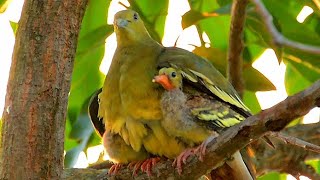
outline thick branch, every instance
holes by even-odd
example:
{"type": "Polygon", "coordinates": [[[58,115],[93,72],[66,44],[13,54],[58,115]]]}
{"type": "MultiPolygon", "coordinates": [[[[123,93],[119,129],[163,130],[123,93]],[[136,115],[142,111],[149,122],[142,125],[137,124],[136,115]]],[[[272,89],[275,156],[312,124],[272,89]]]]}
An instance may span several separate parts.
{"type": "Polygon", "coordinates": [[[320,55],[320,47],[317,46],[307,45],[299,42],[293,41],[283,36],[277,29],[274,25],[273,22],[273,18],[264,5],[261,0],[252,0],[252,1],[255,5],[258,13],[261,15],[263,20],[266,25],[267,29],[271,35],[275,44],[280,45],[281,45],[295,49],[314,54],[316,54],[320,55]]]}
{"type": "Polygon", "coordinates": [[[0,179],[60,179],[63,171],[64,136],[66,113],[72,71],[77,42],[78,35],[87,0],[69,1],[59,1],[27,0],[24,4],[15,43],[7,89],[5,108],[3,112],[3,118],[2,139],[1,144],[2,152],[0,156],[0,179]]]}
{"type": "Polygon", "coordinates": [[[245,20],[246,12],[246,7],[248,3],[248,0],[234,0],[232,5],[231,18],[230,32],[229,41],[228,58],[228,63],[227,74],[228,78],[231,83],[235,88],[240,95],[242,95],[244,88],[244,83],[242,77],[242,52],[244,47],[243,38],[243,32],[245,20]]]}
{"type": "MultiPolygon", "coordinates": [[[[197,157],[193,157],[189,158],[187,163],[184,167],[182,175],[178,175],[176,170],[171,167],[172,162],[171,160],[159,162],[153,170],[154,176],[149,177],[144,173],[140,173],[135,179],[165,179],[170,178],[177,179],[196,179],[205,174],[215,167],[235,152],[250,143],[250,142],[263,136],[269,131],[280,131],[291,121],[298,117],[305,115],[309,110],[316,106],[320,106],[320,81],[317,81],[315,84],[306,90],[288,98],[280,103],[267,110],[263,111],[256,115],[250,117],[246,120],[239,124],[230,128],[224,132],[213,141],[209,143],[205,157],[203,162],[200,162],[197,157]]],[[[123,167],[116,176],[110,176],[106,175],[106,172],[98,171],[100,173],[95,176],[99,179],[127,179],[132,177],[132,170],[123,167]]]]}

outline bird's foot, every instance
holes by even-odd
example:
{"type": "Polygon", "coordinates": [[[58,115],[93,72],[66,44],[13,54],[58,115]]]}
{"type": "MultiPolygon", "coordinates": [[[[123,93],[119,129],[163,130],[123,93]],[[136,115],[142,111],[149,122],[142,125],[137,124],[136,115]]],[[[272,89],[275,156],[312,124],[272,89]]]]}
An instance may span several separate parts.
{"type": "Polygon", "coordinates": [[[152,168],[156,163],[160,161],[160,157],[152,157],[154,158],[149,158],[145,160],[141,161],[137,161],[129,163],[128,167],[132,169],[133,167],[133,176],[136,176],[139,170],[139,169],[143,172],[147,173],[149,175],[147,176],[152,176],[152,168]]]}
{"type": "Polygon", "coordinates": [[[109,175],[113,175],[117,174],[120,169],[122,166],[122,164],[115,164],[111,166],[108,172],[109,175]]]}
{"type": "Polygon", "coordinates": [[[189,148],[184,151],[176,158],[175,159],[172,164],[173,167],[176,167],[179,174],[180,176],[182,172],[182,167],[184,163],[185,165],[189,156],[190,158],[190,156],[195,154],[195,150],[197,149],[194,148],[189,148]]]}
{"type": "Polygon", "coordinates": [[[206,139],[206,140],[202,142],[202,144],[198,146],[195,150],[195,154],[197,154],[200,161],[203,162],[205,153],[206,153],[206,148],[209,142],[210,142],[216,138],[216,136],[210,136],[210,137],[206,139]]]}

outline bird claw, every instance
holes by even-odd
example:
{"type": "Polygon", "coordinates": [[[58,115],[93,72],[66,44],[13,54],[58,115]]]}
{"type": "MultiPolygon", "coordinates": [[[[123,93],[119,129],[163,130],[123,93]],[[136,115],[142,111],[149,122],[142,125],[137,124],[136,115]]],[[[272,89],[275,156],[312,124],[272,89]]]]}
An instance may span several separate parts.
{"type": "Polygon", "coordinates": [[[182,172],[182,168],[183,164],[186,164],[188,158],[193,155],[197,155],[199,160],[202,162],[203,162],[205,153],[206,153],[206,148],[209,142],[210,142],[217,137],[215,136],[210,136],[209,138],[205,140],[202,144],[197,147],[193,148],[189,148],[184,151],[176,158],[175,159],[172,164],[173,167],[176,167],[179,174],[180,176],[182,172]]]}
{"type": "Polygon", "coordinates": [[[195,154],[195,149],[193,148],[189,148],[184,151],[176,158],[175,159],[172,164],[172,166],[177,168],[178,174],[181,175],[182,171],[182,167],[184,163],[185,165],[189,156],[190,158],[190,156],[195,154]]]}
{"type": "Polygon", "coordinates": [[[137,176],[137,174],[139,170],[139,169],[143,172],[144,172],[148,174],[148,176],[152,176],[152,168],[156,163],[160,161],[160,157],[153,157],[155,158],[150,158],[142,161],[138,161],[129,163],[128,167],[132,169],[133,167],[133,174],[131,175],[136,176],[137,176]]]}
{"type": "Polygon", "coordinates": [[[121,169],[122,165],[123,164],[115,164],[111,166],[108,172],[109,175],[113,175],[117,174],[120,169],[121,169]]]}
{"type": "Polygon", "coordinates": [[[216,138],[216,136],[210,136],[210,137],[206,139],[206,140],[202,142],[202,144],[197,147],[195,151],[196,155],[197,154],[200,161],[203,162],[204,158],[205,153],[206,155],[206,150],[207,146],[210,142],[216,138]]]}

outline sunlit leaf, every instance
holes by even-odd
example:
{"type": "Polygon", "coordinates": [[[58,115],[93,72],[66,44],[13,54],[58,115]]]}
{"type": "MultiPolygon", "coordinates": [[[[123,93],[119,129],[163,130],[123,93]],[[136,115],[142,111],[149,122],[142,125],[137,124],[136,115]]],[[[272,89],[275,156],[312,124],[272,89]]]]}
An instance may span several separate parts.
{"type": "Polygon", "coordinates": [[[244,80],[246,89],[252,91],[265,91],[276,90],[275,86],[262,74],[251,66],[247,68],[244,68],[243,75],[244,80]]]}
{"type": "Polygon", "coordinates": [[[187,12],[182,16],[182,28],[184,29],[192,25],[197,24],[197,22],[205,18],[207,18],[200,12],[191,10],[187,12]]]}
{"type": "Polygon", "coordinates": [[[226,75],[226,56],[227,58],[226,52],[217,48],[212,48],[214,47],[207,48],[203,46],[199,47],[196,47],[193,52],[196,54],[209,60],[222,74],[226,75]]]}
{"type": "Polygon", "coordinates": [[[11,2],[13,0],[0,0],[0,13],[2,13],[6,10],[8,6],[11,2]]]}
{"type": "Polygon", "coordinates": [[[191,10],[185,13],[182,17],[182,28],[184,29],[192,25],[194,25],[198,23],[201,20],[205,19],[222,15],[230,14],[231,6],[232,5],[227,5],[225,6],[224,6],[211,12],[200,12],[195,10],[191,10]]]}
{"type": "Polygon", "coordinates": [[[86,149],[91,138],[94,132],[93,128],[87,114],[87,107],[88,100],[93,92],[101,87],[104,79],[104,75],[99,70],[100,63],[104,55],[105,48],[104,47],[106,37],[112,32],[112,27],[107,25],[106,26],[107,18],[107,12],[110,1],[104,1],[89,1],[81,27],[77,49],[76,59],[74,65],[74,70],[72,76],[72,80],[68,106],[68,114],[66,134],[65,147],[67,151],[65,158],[65,167],[72,167],[76,161],[80,152],[86,149]]]}
{"type": "MultiPolygon", "coordinates": [[[[250,36],[254,35],[257,39],[255,41],[256,44],[262,47],[271,48],[275,51],[279,63],[280,63],[282,59],[282,55],[283,51],[282,47],[275,44],[273,39],[272,37],[259,14],[256,12],[252,10],[249,10],[247,14],[246,25],[247,28],[246,35],[250,35],[250,31],[252,33],[254,33],[250,36]]],[[[275,22],[277,21],[275,20],[274,20],[275,22]]]]}
{"type": "Polygon", "coordinates": [[[77,57],[78,57],[87,53],[95,49],[100,47],[104,47],[105,41],[105,40],[113,31],[113,26],[105,24],[89,32],[79,39],[79,43],[77,49],[77,57]]]}
{"type": "Polygon", "coordinates": [[[287,56],[286,59],[302,76],[312,83],[320,79],[320,64],[319,67],[315,66],[314,66],[306,61],[302,61],[302,60],[296,57],[291,56],[287,56]]]}
{"type": "Polygon", "coordinates": [[[18,27],[18,23],[11,21],[10,20],[10,25],[15,35],[16,35],[16,34],[18,27]]]}
{"type": "Polygon", "coordinates": [[[307,80],[292,64],[288,62],[289,63],[286,63],[285,82],[286,92],[287,90],[288,95],[292,95],[301,91],[305,89],[311,85],[312,83],[307,80]]]}
{"type": "Polygon", "coordinates": [[[243,100],[246,106],[250,109],[253,114],[257,113],[261,111],[261,107],[256,96],[254,92],[245,90],[243,94],[243,100]]]}
{"type": "Polygon", "coordinates": [[[258,178],[258,180],[285,180],[287,179],[285,174],[281,174],[276,172],[272,172],[267,174],[266,174],[258,178]]]}

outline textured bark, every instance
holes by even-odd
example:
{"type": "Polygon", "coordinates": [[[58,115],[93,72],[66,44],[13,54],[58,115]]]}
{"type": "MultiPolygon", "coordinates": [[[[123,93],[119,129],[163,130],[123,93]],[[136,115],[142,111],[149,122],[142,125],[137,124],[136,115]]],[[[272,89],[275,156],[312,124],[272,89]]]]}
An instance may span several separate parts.
{"type": "Polygon", "coordinates": [[[1,147],[3,151],[0,157],[0,179],[60,179],[62,174],[63,166],[64,134],[66,111],[70,87],[70,83],[78,36],[82,19],[87,2],[87,0],[73,0],[67,1],[55,0],[26,0],[24,4],[17,34],[12,61],[7,89],[5,107],[3,115],[3,122],[1,147]]]}
{"type": "Polygon", "coordinates": [[[232,6],[231,16],[230,33],[229,39],[228,60],[227,76],[229,80],[233,86],[237,91],[241,97],[243,93],[244,89],[244,85],[242,73],[243,60],[242,57],[242,52],[244,48],[243,37],[243,31],[245,22],[246,14],[246,7],[248,3],[248,0],[234,0],[232,6]]]}

